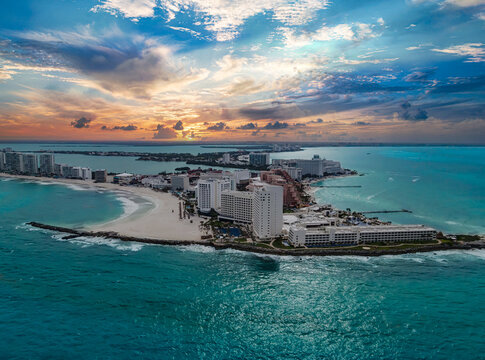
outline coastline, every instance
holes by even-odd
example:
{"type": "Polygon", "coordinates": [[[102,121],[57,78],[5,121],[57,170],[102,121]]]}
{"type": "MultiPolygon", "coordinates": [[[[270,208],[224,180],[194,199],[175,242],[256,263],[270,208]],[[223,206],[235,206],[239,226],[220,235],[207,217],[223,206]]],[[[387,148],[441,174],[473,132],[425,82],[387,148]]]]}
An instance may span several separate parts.
{"type": "Polygon", "coordinates": [[[217,250],[231,249],[235,250],[268,255],[287,256],[294,256],[298,257],[307,256],[356,256],[375,257],[387,255],[400,255],[414,253],[419,253],[452,250],[462,250],[485,249],[485,243],[481,241],[474,243],[465,243],[445,244],[441,243],[426,245],[415,245],[411,247],[380,249],[330,248],[301,248],[293,249],[265,248],[250,244],[234,243],[218,243],[211,241],[195,240],[191,241],[171,239],[159,239],[125,236],[115,232],[97,231],[85,231],[56,226],[34,222],[29,222],[27,225],[51,231],[66,233],[66,238],[87,237],[97,237],[112,238],[128,242],[135,242],[162,245],[199,245],[211,247],[217,250]]]}
{"type": "Polygon", "coordinates": [[[138,237],[150,239],[168,238],[178,241],[184,241],[188,243],[192,241],[205,241],[200,238],[206,234],[199,228],[201,218],[194,216],[190,219],[179,219],[179,200],[174,196],[168,193],[154,191],[150,188],[129,186],[120,186],[116,184],[108,183],[95,183],[91,181],[71,179],[59,179],[42,177],[15,175],[0,173],[0,177],[42,182],[48,182],[61,185],[74,185],[93,190],[99,189],[119,194],[125,193],[137,197],[142,198],[153,205],[152,208],[142,213],[138,211],[122,215],[114,220],[86,226],[79,229],[80,231],[93,232],[115,232],[127,237],[138,237]]]}
{"type": "Polygon", "coordinates": [[[215,241],[211,238],[206,240],[201,238],[206,234],[199,227],[201,219],[197,215],[191,218],[192,222],[187,219],[179,219],[178,212],[178,199],[170,193],[158,192],[146,187],[125,186],[109,183],[96,183],[92,181],[13,175],[0,173],[0,177],[43,182],[64,185],[74,185],[89,189],[100,189],[117,193],[126,193],[146,200],[153,204],[152,208],[142,213],[138,211],[122,215],[116,219],[98,224],[75,228],[60,227],[52,224],[44,224],[33,221],[28,223],[28,225],[48,230],[66,233],[68,237],[74,238],[79,236],[113,238],[123,241],[164,245],[205,245],[219,250],[230,249],[269,255],[291,256],[376,256],[454,250],[485,249],[485,240],[482,235],[480,241],[473,242],[440,243],[432,244],[404,244],[385,248],[359,247],[337,248],[288,248],[264,247],[257,244],[230,242],[221,243],[215,241]]]}

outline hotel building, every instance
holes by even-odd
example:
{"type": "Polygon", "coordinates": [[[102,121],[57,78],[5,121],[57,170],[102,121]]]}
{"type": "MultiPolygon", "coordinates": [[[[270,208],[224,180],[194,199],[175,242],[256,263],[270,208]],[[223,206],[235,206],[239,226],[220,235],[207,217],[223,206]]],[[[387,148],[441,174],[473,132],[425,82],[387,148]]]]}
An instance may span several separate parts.
{"type": "Polygon", "coordinates": [[[265,184],[264,185],[255,187],[253,201],[253,232],[256,237],[260,239],[265,239],[272,238],[281,234],[283,222],[283,187],[265,184]]]}
{"type": "Polygon", "coordinates": [[[100,169],[102,170],[96,170],[94,173],[94,178],[95,182],[101,183],[107,181],[107,171],[104,169],[100,169]]]}
{"type": "Polygon", "coordinates": [[[290,227],[288,240],[292,246],[299,247],[352,246],[360,244],[370,244],[378,242],[394,242],[398,243],[428,241],[436,239],[436,230],[432,228],[421,225],[393,225],[371,226],[330,226],[315,228],[306,227],[303,225],[294,225],[290,227]]]}
{"type": "Polygon", "coordinates": [[[211,209],[217,210],[220,208],[221,200],[221,195],[223,191],[231,189],[231,181],[226,179],[207,179],[203,180],[199,180],[196,188],[197,206],[201,212],[207,213],[211,211],[211,209]]]}
{"type": "Polygon", "coordinates": [[[23,154],[24,172],[28,174],[37,174],[38,172],[38,163],[37,156],[34,154],[23,154]]]}
{"type": "Polygon", "coordinates": [[[24,173],[24,169],[23,154],[14,152],[6,152],[5,155],[5,169],[12,172],[19,173],[24,173]]]}
{"type": "Polygon", "coordinates": [[[220,214],[219,218],[233,221],[239,223],[244,223],[249,224],[252,222],[253,212],[253,192],[241,191],[232,191],[223,191],[221,194],[221,203],[220,214]]]}
{"type": "Polygon", "coordinates": [[[319,155],[314,155],[311,160],[303,159],[293,159],[289,160],[281,159],[273,159],[273,166],[300,168],[302,177],[305,175],[321,177],[325,175],[339,174],[344,172],[339,162],[319,158],[319,155]]]}
{"type": "Polygon", "coordinates": [[[39,158],[40,166],[40,173],[43,175],[50,175],[55,173],[55,163],[54,154],[40,154],[39,158]]]}
{"type": "Polygon", "coordinates": [[[2,151],[0,151],[0,169],[1,171],[5,170],[5,153],[2,151]]]}
{"type": "Polygon", "coordinates": [[[82,175],[81,173],[81,175],[83,180],[91,180],[92,178],[92,170],[89,168],[81,168],[82,175]]]}
{"type": "Polygon", "coordinates": [[[268,153],[250,153],[249,156],[249,164],[251,165],[258,166],[262,166],[269,165],[270,163],[270,154],[268,153]]]}
{"type": "Polygon", "coordinates": [[[182,175],[172,175],[171,178],[172,190],[176,191],[177,190],[187,191],[190,187],[189,176],[185,174],[180,174],[182,175]]]}

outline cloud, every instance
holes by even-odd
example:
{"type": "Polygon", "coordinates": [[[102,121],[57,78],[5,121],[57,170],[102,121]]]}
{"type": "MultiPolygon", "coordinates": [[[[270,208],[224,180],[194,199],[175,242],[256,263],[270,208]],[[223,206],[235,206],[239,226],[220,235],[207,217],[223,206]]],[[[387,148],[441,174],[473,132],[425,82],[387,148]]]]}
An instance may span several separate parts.
{"type": "Polygon", "coordinates": [[[357,122],[352,123],[352,125],[359,126],[367,126],[372,124],[369,122],[359,121],[355,121],[357,122]]]}
{"type": "Polygon", "coordinates": [[[485,49],[484,44],[480,43],[467,43],[467,44],[452,46],[448,48],[442,49],[432,49],[432,51],[449,54],[468,57],[466,61],[465,62],[485,62],[485,49]]]}
{"type": "Polygon", "coordinates": [[[464,77],[453,77],[448,79],[448,83],[437,86],[430,90],[431,93],[441,94],[450,93],[462,93],[471,92],[476,90],[481,91],[481,89],[485,88],[485,74],[480,76],[464,77]]]}
{"type": "Polygon", "coordinates": [[[114,15],[120,15],[132,19],[155,16],[155,10],[159,9],[165,13],[168,21],[178,21],[186,25],[188,13],[194,19],[192,26],[201,26],[213,34],[217,41],[226,41],[231,40],[238,36],[240,29],[247,19],[259,14],[263,14],[280,23],[291,26],[297,26],[305,24],[313,20],[318,11],[327,7],[329,0],[247,0],[243,1],[225,0],[212,1],[202,0],[161,0],[157,2],[153,0],[102,0],[100,5],[93,7],[93,11],[103,10],[114,15]]]}
{"type": "Polygon", "coordinates": [[[267,123],[264,127],[264,129],[276,130],[277,129],[284,129],[288,127],[288,123],[282,123],[278,121],[274,122],[276,123],[267,123]]]}
{"type": "Polygon", "coordinates": [[[445,3],[459,7],[472,7],[481,5],[485,5],[485,0],[445,0],[445,3]]]}
{"type": "Polygon", "coordinates": [[[90,119],[85,119],[87,118],[83,117],[79,119],[71,122],[71,126],[72,126],[75,128],[88,128],[90,127],[89,124],[91,121],[90,119]]]}
{"type": "Polygon", "coordinates": [[[111,128],[105,125],[104,125],[100,128],[103,130],[117,130],[130,131],[134,131],[138,129],[137,126],[133,125],[119,126],[115,126],[111,128]]]}
{"type": "Polygon", "coordinates": [[[329,26],[325,25],[313,32],[303,31],[299,32],[293,28],[283,27],[279,29],[283,37],[286,46],[296,48],[308,45],[316,41],[320,41],[320,42],[341,40],[350,41],[360,41],[375,37],[379,35],[379,33],[375,31],[381,28],[384,24],[384,20],[380,18],[377,25],[357,22],[355,23],[344,23],[333,26],[329,26]]]}
{"type": "Polygon", "coordinates": [[[184,129],[182,121],[179,120],[173,127],[173,129],[178,130],[182,130],[184,129]]]}
{"type": "Polygon", "coordinates": [[[401,110],[399,114],[400,119],[415,122],[426,121],[424,120],[428,119],[428,115],[426,111],[417,107],[416,109],[407,101],[401,104],[401,110]]]}
{"type": "Polygon", "coordinates": [[[216,61],[216,63],[219,68],[217,72],[212,77],[215,81],[219,81],[228,78],[241,71],[243,66],[247,64],[248,60],[245,58],[239,58],[235,57],[230,54],[225,54],[221,59],[216,61]]]}
{"type": "Polygon", "coordinates": [[[252,123],[249,123],[242,125],[238,127],[237,128],[237,129],[246,130],[252,130],[257,129],[257,124],[250,122],[252,123]]]}
{"type": "Polygon", "coordinates": [[[154,9],[156,6],[156,0],[102,0],[100,5],[97,5],[92,8],[91,11],[96,12],[102,10],[107,12],[113,15],[118,15],[118,14],[127,18],[139,18],[154,17],[154,9]]]}
{"type": "Polygon", "coordinates": [[[177,137],[177,136],[176,132],[172,129],[164,126],[165,125],[158,124],[156,129],[156,133],[153,135],[153,139],[172,139],[177,137]]]}
{"type": "Polygon", "coordinates": [[[238,110],[239,114],[252,120],[263,120],[261,119],[276,120],[291,119],[299,117],[306,115],[301,109],[293,104],[287,105],[281,105],[269,107],[245,107],[238,110]]]}
{"type": "Polygon", "coordinates": [[[412,0],[413,3],[418,4],[427,2],[431,2],[436,3],[442,6],[447,5],[464,8],[469,7],[473,7],[483,5],[485,5],[485,0],[412,0]]]}
{"type": "Polygon", "coordinates": [[[206,130],[211,131],[221,131],[229,128],[227,126],[224,122],[219,122],[214,125],[208,126],[206,130]]]}
{"type": "Polygon", "coordinates": [[[324,122],[323,119],[319,118],[318,119],[309,121],[308,123],[311,124],[320,124],[324,122]]]}
{"type": "MultiPolygon", "coordinates": [[[[197,79],[202,73],[192,68],[185,70],[183,66],[174,56],[171,48],[158,42],[159,40],[124,34],[117,28],[100,31],[97,35],[90,27],[78,29],[78,32],[17,32],[12,40],[7,44],[4,56],[10,60],[23,65],[35,66],[40,70],[54,67],[58,70],[87,76],[90,80],[80,79],[78,81],[100,90],[131,97],[147,99],[159,91],[197,79]]],[[[67,78],[64,80],[73,82],[76,80],[67,78]]]]}
{"type": "Polygon", "coordinates": [[[422,69],[416,70],[406,76],[404,79],[407,82],[419,82],[426,83],[430,81],[430,77],[431,77],[435,74],[436,70],[436,68],[432,68],[428,69],[422,69]]]}

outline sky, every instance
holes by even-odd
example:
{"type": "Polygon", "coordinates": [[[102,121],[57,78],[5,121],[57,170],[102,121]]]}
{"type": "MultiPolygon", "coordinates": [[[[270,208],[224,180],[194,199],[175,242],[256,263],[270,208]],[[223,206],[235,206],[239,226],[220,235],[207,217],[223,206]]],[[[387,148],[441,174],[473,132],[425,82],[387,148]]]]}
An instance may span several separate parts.
{"type": "Polygon", "coordinates": [[[485,0],[131,0],[3,0],[0,18],[0,140],[187,141],[352,142],[485,144],[485,0]]]}

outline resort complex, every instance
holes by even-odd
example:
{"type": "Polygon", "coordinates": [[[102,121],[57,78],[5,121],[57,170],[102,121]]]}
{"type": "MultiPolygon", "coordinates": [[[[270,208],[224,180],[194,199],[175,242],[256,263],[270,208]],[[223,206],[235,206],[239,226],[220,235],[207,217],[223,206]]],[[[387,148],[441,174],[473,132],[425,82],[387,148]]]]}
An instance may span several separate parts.
{"type": "MultiPolygon", "coordinates": [[[[252,152],[236,157],[231,153],[221,153],[220,158],[212,159],[218,163],[230,164],[235,162],[239,165],[245,163],[250,167],[229,170],[184,168],[177,172],[154,175],[140,175],[129,173],[109,173],[104,169],[93,170],[89,168],[56,163],[53,151],[38,154],[13,151],[10,147],[0,151],[0,171],[15,175],[43,176],[58,179],[82,180],[98,184],[111,183],[129,189],[147,188],[152,190],[152,194],[163,193],[174,198],[176,206],[171,212],[178,215],[178,219],[197,220],[201,230],[199,238],[224,244],[234,242],[252,244],[273,244],[276,239],[281,246],[291,248],[310,248],[353,247],[361,245],[416,243],[429,243],[435,241],[437,233],[435,229],[421,225],[392,225],[374,218],[367,218],[364,214],[334,209],[331,205],[316,206],[312,193],[314,182],[323,180],[328,176],[356,175],[353,171],[342,168],[339,162],[320,158],[317,154],[310,159],[272,159],[269,152],[252,152]]],[[[161,238],[168,235],[159,232],[161,238]]],[[[131,229],[131,234],[136,233],[136,229],[131,229]]],[[[195,240],[197,235],[190,235],[195,240]]]]}

